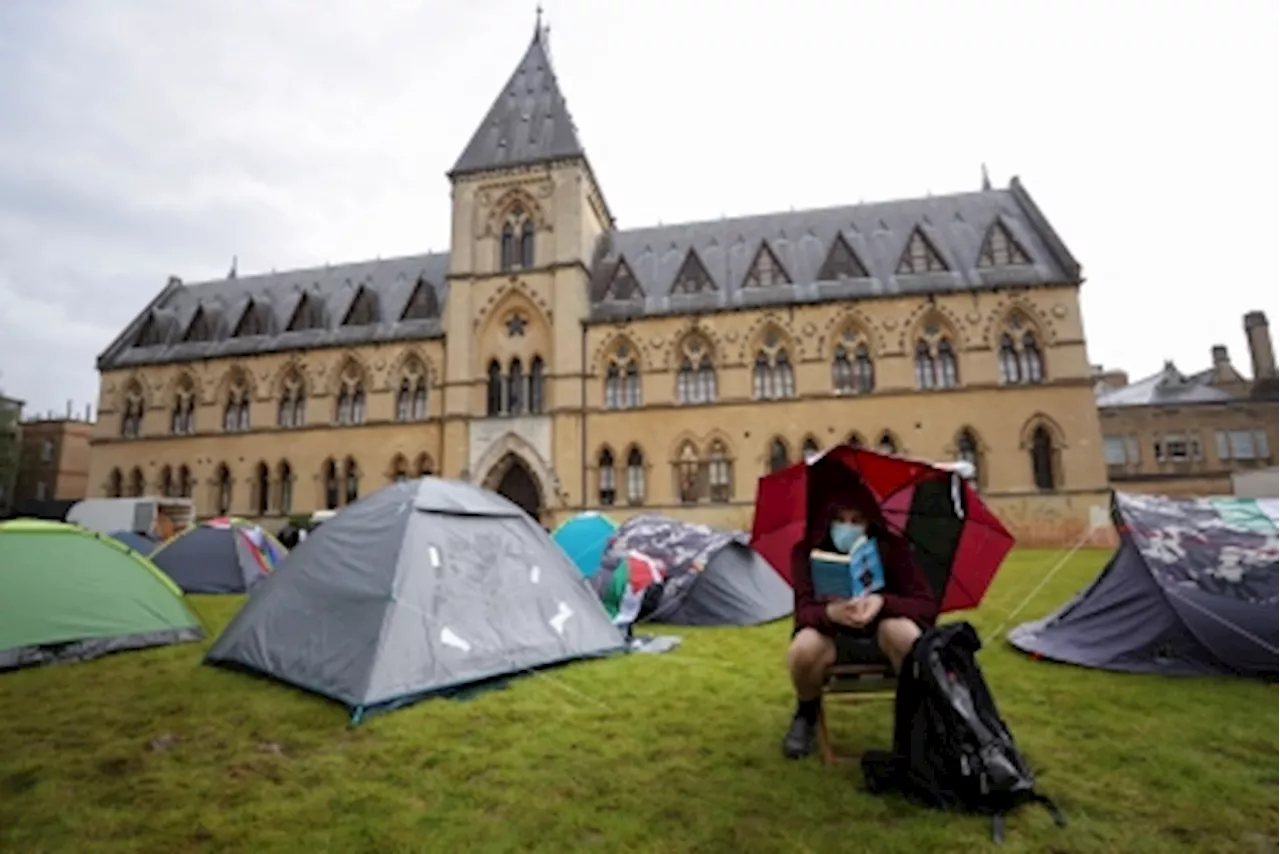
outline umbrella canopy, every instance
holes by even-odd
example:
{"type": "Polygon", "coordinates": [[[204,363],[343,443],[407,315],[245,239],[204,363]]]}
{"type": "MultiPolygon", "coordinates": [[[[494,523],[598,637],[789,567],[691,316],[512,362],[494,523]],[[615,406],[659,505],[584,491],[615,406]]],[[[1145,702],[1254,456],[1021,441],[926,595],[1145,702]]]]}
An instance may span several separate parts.
{"type": "Polygon", "coordinates": [[[596,512],[584,512],[564,521],[552,534],[552,538],[565,552],[579,569],[582,575],[587,578],[594,576],[600,566],[608,541],[619,525],[607,516],[596,512]]]}
{"type": "Polygon", "coordinates": [[[867,495],[876,506],[867,508],[869,517],[910,541],[917,560],[935,592],[942,612],[977,607],[1002,561],[1013,546],[1013,537],[977,495],[960,471],[922,461],[886,455],[841,444],[805,461],[759,479],[751,544],[786,580],[791,581],[791,554],[798,545],[818,540],[814,527],[820,510],[838,499],[867,495]]]}

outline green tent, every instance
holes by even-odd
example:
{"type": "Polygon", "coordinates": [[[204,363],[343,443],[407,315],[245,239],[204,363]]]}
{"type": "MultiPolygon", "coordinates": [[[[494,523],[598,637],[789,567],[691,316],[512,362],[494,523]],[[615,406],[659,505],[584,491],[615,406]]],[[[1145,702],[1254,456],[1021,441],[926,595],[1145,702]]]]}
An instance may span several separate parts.
{"type": "Polygon", "coordinates": [[[111,538],[71,524],[30,519],[21,519],[0,523],[0,671],[55,662],[85,660],[117,651],[200,640],[204,634],[199,622],[183,602],[180,589],[150,561],[111,538]]]}

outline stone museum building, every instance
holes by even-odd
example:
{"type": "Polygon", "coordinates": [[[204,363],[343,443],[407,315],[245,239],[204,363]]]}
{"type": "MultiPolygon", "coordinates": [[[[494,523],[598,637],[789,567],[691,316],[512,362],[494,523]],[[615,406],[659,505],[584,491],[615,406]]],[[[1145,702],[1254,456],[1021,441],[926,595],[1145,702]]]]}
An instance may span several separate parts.
{"type": "Polygon", "coordinates": [[[201,514],[230,513],[269,520],[347,504],[394,480],[429,473],[469,480],[499,491],[550,524],[586,507],[623,517],[641,511],[749,528],[757,478],[816,449],[851,441],[925,459],[969,459],[987,500],[1024,543],[1072,543],[1086,530],[1090,507],[1106,506],[1107,472],[1080,309],[1081,267],[1021,182],[962,193],[622,230],[581,143],[539,30],[452,168],[450,251],[200,282],[171,278],[100,356],[101,386],[90,483],[95,495],[191,495],[201,514]]]}

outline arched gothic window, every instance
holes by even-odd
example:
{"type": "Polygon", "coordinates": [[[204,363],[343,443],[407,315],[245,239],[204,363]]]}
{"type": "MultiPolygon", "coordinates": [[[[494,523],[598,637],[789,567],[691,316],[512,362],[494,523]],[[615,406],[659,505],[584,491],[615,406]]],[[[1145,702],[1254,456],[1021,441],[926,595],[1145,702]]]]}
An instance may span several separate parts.
{"type": "Polygon", "coordinates": [[[1030,460],[1035,486],[1042,491],[1048,491],[1056,489],[1058,485],[1058,476],[1056,461],[1056,454],[1052,436],[1047,428],[1042,424],[1035,428],[1031,438],[1030,451],[1030,460]]]}
{"type": "Polygon", "coordinates": [[[697,450],[692,442],[685,442],[679,449],[674,466],[679,499],[682,504],[690,504],[697,503],[703,495],[701,463],[697,450]]]}
{"type": "Polygon", "coordinates": [[[488,379],[487,383],[486,410],[488,416],[495,417],[502,414],[504,397],[504,381],[501,367],[498,361],[495,359],[490,362],[487,373],[488,379]]]}
{"type": "Polygon", "coordinates": [[[402,482],[409,479],[408,466],[407,462],[403,455],[398,454],[392,459],[391,470],[391,478],[393,482],[402,482]]]}
{"type": "Polygon", "coordinates": [[[322,476],[324,481],[325,503],[326,509],[334,510],[339,507],[340,495],[337,466],[334,460],[330,458],[323,465],[322,476]]]}
{"type": "Polygon", "coordinates": [[[229,382],[224,410],[223,428],[225,432],[247,432],[250,428],[250,391],[247,379],[242,371],[236,370],[229,382]]]}
{"type": "Polygon", "coordinates": [[[794,371],[789,359],[781,337],[776,330],[769,329],[765,334],[760,348],[757,352],[753,374],[753,396],[758,400],[773,400],[793,397],[795,393],[794,371]]]}
{"type": "Polygon", "coordinates": [[[419,454],[415,462],[414,470],[417,477],[422,477],[434,475],[434,467],[433,462],[430,456],[424,452],[419,454]]]}
{"type": "Polygon", "coordinates": [[[699,404],[714,403],[717,398],[717,379],[711,352],[703,339],[695,335],[690,335],[681,343],[679,368],[677,372],[677,402],[683,404],[699,404]]]}
{"type": "Polygon", "coordinates": [[[645,472],[645,464],[643,452],[636,446],[632,446],[627,455],[627,500],[629,505],[639,505],[644,503],[646,491],[645,472]]]}
{"type": "Polygon", "coordinates": [[[404,422],[425,420],[427,412],[427,386],[426,369],[416,357],[411,357],[404,363],[401,380],[396,398],[395,416],[397,421],[404,422]]]}
{"type": "Polygon", "coordinates": [[[338,381],[339,388],[336,404],[336,420],[339,425],[357,425],[365,423],[365,393],[362,369],[352,360],[344,366],[338,381]]]}
{"type": "Polygon", "coordinates": [[[511,270],[513,266],[516,255],[515,250],[515,234],[514,227],[510,221],[503,225],[501,236],[500,257],[500,267],[503,272],[511,270]]]}
{"type": "Polygon", "coordinates": [[[956,437],[956,458],[961,461],[967,462],[973,467],[974,473],[972,481],[975,486],[982,483],[982,469],[978,442],[972,431],[967,428],[963,428],[956,437]]]}
{"type": "Polygon", "coordinates": [[[1008,318],[1000,338],[998,359],[1002,384],[1038,384],[1044,381],[1044,360],[1038,340],[1034,331],[1020,314],[1015,312],[1008,318]]]}
{"type": "Polygon", "coordinates": [[[924,390],[939,388],[953,388],[958,386],[958,361],[952,345],[936,323],[926,323],[922,336],[917,340],[915,348],[915,374],[917,388],[924,390]]]}
{"type": "Polygon", "coordinates": [[[114,498],[118,498],[123,497],[123,477],[121,471],[117,468],[113,468],[109,474],[107,486],[107,497],[114,498]]]}
{"type": "Polygon", "coordinates": [[[898,447],[895,437],[888,431],[884,431],[878,440],[876,450],[884,454],[894,454],[898,453],[898,447]]]}
{"type": "Polygon", "coordinates": [[[528,269],[534,267],[534,243],[535,237],[534,226],[531,220],[526,219],[521,228],[520,261],[522,267],[528,269]]]}
{"type": "Polygon", "coordinates": [[[344,467],[345,475],[345,500],[348,505],[357,501],[359,497],[359,475],[357,463],[351,456],[346,458],[344,467]]]}
{"type": "Polygon", "coordinates": [[[285,459],[279,463],[278,470],[279,493],[278,506],[281,515],[288,515],[292,509],[294,479],[290,464],[285,459]]]}
{"type": "Polygon", "coordinates": [[[146,491],[145,478],[140,468],[135,467],[131,471],[129,479],[129,497],[142,497],[146,491]]]}
{"type": "Polygon", "coordinates": [[[194,484],[193,478],[190,470],[188,466],[184,464],[179,466],[177,480],[177,496],[188,498],[192,497],[194,484]]]}
{"type": "Polygon", "coordinates": [[[306,420],[306,394],[304,381],[300,373],[295,369],[290,369],[283,379],[278,407],[278,426],[285,429],[305,426],[306,420]]]}
{"type": "Polygon", "coordinates": [[[598,487],[598,496],[599,504],[603,506],[611,506],[615,504],[617,494],[615,460],[613,452],[606,446],[599,453],[597,463],[598,487]]]}
{"type": "Polygon", "coordinates": [[[770,442],[769,449],[769,472],[775,472],[787,467],[790,463],[789,458],[789,453],[785,442],[780,438],[775,438],[770,442]]]}
{"type": "Polygon", "coordinates": [[[176,435],[190,435],[194,433],[195,392],[193,382],[189,376],[182,376],[174,396],[174,402],[171,417],[171,434],[176,435]]]}
{"type": "Polygon", "coordinates": [[[851,328],[845,330],[835,350],[832,363],[832,377],[833,389],[838,393],[869,393],[875,389],[875,373],[870,349],[865,338],[858,330],[851,328]]]}
{"type": "Polygon", "coordinates": [[[545,371],[544,362],[540,356],[534,356],[530,364],[528,396],[528,411],[532,414],[542,414],[545,410],[545,383],[544,379],[545,371]]]}
{"type": "Polygon", "coordinates": [[[710,500],[714,503],[728,503],[732,498],[732,462],[723,443],[715,439],[710,445],[708,457],[709,461],[708,467],[710,500]]]}
{"type": "Polygon", "coordinates": [[[807,462],[813,457],[821,452],[821,448],[816,439],[811,436],[805,439],[802,449],[802,459],[807,462]]]}
{"type": "Polygon", "coordinates": [[[160,469],[159,484],[159,495],[166,497],[178,497],[176,491],[172,470],[169,465],[165,465],[160,469]]]}
{"type": "Polygon", "coordinates": [[[507,415],[519,416],[523,411],[526,381],[521,360],[513,357],[509,367],[507,389],[507,415]]]}
{"type": "Polygon", "coordinates": [[[223,463],[216,469],[214,489],[215,489],[215,508],[218,516],[225,516],[229,514],[231,509],[233,483],[231,474],[227,465],[223,463]]]}
{"type": "Polygon", "coordinates": [[[271,488],[269,468],[265,462],[261,462],[256,466],[255,477],[255,495],[257,516],[267,516],[270,508],[270,496],[271,488]]]}
{"type": "Polygon", "coordinates": [[[138,438],[141,434],[141,430],[144,417],[145,403],[142,388],[139,382],[133,379],[126,388],[123,399],[123,408],[121,424],[121,436],[125,438],[138,438]]]}
{"type": "Polygon", "coordinates": [[[629,343],[624,340],[619,342],[612,354],[606,371],[605,388],[605,408],[610,409],[619,409],[638,408],[641,404],[640,376],[636,357],[629,343]]]}

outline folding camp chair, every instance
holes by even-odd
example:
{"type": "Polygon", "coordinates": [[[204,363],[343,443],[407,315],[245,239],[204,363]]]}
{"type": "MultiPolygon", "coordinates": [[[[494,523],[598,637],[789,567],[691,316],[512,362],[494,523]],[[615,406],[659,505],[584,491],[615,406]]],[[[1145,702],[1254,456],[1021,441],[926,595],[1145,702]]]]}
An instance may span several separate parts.
{"type": "Polygon", "coordinates": [[[828,670],[818,722],[818,744],[823,765],[832,765],[853,760],[836,754],[827,727],[827,708],[839,700],[842,705],[860,704],[874,700],[893,699],[896,691],[897,677],[889,661],[870,639],[859,643],[852,661],[847,663],[838,663],[828,670]]]}

